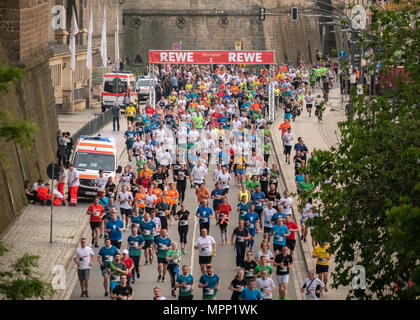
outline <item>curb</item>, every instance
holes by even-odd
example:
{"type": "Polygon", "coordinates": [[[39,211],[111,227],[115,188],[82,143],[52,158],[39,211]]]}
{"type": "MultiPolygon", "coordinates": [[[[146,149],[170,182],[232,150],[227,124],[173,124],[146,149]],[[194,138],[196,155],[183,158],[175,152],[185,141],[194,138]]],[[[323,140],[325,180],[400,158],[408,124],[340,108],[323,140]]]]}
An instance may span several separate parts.
{"type": "MultiPolygon", "coordinates": [[[[271,136],[273,141],[273,148],[279,159],[279,168],[282,174],[286,186],[290,192],[297,193],[296,185],[291,185],[286,182],[291,179],[285,179],[285,176],[289,177],[288,169],[284,167],[284,163],[280,159],[280,155],[282,154],[278,149],[278,136],[274,132],[271,136]]],[[[307,269],[310,270],[315,268],[315,265],[311,255],[312,251],[310,243],[312,243],[312,239],[311,235],[308,235],[307,242],[304,242],[299,239],[297,239],[301,244],[303,251],[304,256],[307,269]]],[[[297,205],[297,200],[296,198],[292,205],[294,218],[301,231],[300,214],[297,205]]],[[[272,125],[273,129],[278,127],[280,122],[279,118],[274,121],[272,125]]]]}

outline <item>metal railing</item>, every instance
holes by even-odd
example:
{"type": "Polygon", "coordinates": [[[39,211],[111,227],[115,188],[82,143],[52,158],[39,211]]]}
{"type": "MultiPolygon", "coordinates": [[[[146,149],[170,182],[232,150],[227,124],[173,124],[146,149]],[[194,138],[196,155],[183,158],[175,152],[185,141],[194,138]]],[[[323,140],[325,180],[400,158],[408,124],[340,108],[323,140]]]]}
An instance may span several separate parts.
{"type": "Polygon", "coordinates": [[[95,116],[95,118],[91,120],[87,123],[81,128],[72,135],[72,138],[74,142],[75,143],[80,136],[84,135],[88,136],[93,134],[97,132],[102,129],[105,125],[112,121],[112,111],[113,110],[109,109],[104,112],[95,116]]]}

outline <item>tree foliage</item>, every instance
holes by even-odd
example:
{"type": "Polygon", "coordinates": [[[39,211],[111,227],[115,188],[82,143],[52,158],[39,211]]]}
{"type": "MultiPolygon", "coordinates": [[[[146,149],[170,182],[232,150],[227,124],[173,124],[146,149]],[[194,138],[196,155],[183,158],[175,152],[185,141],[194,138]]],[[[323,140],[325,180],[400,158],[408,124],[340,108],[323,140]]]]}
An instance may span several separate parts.
{"type": "MultiPolygon", "coordinates": [[[[38,267],[39,256],[35,256],[25,253],[22,257],[17,259],[14,263],[7,268],[10,271],[1,271],[0,274],[0,296],[4,299],[16,300],[35,299],[43,299],[53,294],[54,291],[50,283],[43,281],[39,273],[33,270],[38,267]]],[[[10,246],[1,241],[0,242],[0,257],[10,250],[10,246]]],[[[2,270],[5,268],[1,265],[2,270]]]]}
{"type": "Polygon", "coordinates": [[[354,89],[352,93],[354,119],[340,123],[341,143],[327,151],[316,151],[317,160],[311,163],[307,170],[316,188],[313,198],[321,204],[318,208],[323,215],[314,219],[314,237],[320,241],[329,241],[336,265],[333,275],[334,280],[333,287],[351,285],[354,274],[350,273],[353,266],[362,264],[366,271],[366,289],[349,290],[348,298],[367,299],[414,299],[420,295],[420,239],[417,234],[420,224],[420,86],[419,47],[420,37],[420,22],[416,15],[419,8],[418,2],[411,7],[398,11],[379,10],[376,15],[376,22],[366,31],[357,37],[368,53],[367,58],[370,62],[369,73],[379,64],[382,73],[393,72],[397,66],[403,66],[407,77],[397,80],[393,88],[381,96],[368,96],[368,89],[364,87],[364,94],[357,95],[354,89]],[[399,289],[395,290],[395,283],[399,289]]]}
{"type": "MultiPolygon", "coordinates": [[[[12,141],[24,148],[30,149],[33,134],[37,131],[37,125],[30,121],[14,120],[8,110],[0,110],[0,138],[1,138],[7,141],[12,141]]],[[[23,77],[25,73],[24,69],[11,66],[6,63],[2,63],[0,66],[0,93],[7,93],[11,83],[18,81],[23,77]]]]}

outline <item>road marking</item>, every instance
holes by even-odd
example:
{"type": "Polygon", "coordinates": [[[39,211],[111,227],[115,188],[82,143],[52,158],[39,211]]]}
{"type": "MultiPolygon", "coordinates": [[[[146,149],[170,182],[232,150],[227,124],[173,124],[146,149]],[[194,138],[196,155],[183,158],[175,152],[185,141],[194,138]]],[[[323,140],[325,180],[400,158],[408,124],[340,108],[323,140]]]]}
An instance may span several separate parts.
{"type": "Polygon", "coordinates": [[[192,275],[193,273],[194,263],[194,259],[195,251],[194,244],[196,237],[196,233],[198,220],[194,213],[194,224],[193,237],[191,243],[192,243],[191,260],[190,264],[191,268],[190,274],[192,275]]]}

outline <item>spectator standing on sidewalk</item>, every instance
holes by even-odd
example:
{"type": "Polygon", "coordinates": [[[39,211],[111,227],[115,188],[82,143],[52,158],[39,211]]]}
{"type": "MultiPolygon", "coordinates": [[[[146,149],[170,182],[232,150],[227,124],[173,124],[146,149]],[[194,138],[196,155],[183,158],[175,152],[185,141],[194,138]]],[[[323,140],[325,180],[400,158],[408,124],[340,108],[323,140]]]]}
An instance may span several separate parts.
{"type": "Polygon", "coordinates": [[[77,194],[80,182],[79,181],[79,175],[73,164],[70,164],[69,167],[68,189],[68,192],[70,196],[70,201],[69,205],[72,206],[76,206],[77,204],[77,194]]]}
{"type": "Polygon", "coordinates": [[[80,282],[81,290],[82,290],[81,297],[88,297],[88,283],[90,272],[93,262],[94,257],[94,253],[92,249],[87,246],[87,242],[86,238],[82,238],[80,242],[82,247],[77,248],[74,257],[74,261],[78,268],[78,277],[80,282]]]}
{"type": "Polygon", "coordinates": [[[119,122],[120,116],[120,108],[116,102],[111,108],[112,115],[113,121],[113,131],[116,131],[116,123],[117,125],[117,130],[120,131],[120,126],[119,122]]]}

